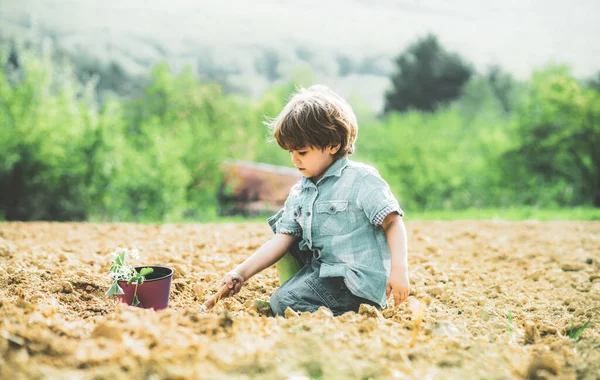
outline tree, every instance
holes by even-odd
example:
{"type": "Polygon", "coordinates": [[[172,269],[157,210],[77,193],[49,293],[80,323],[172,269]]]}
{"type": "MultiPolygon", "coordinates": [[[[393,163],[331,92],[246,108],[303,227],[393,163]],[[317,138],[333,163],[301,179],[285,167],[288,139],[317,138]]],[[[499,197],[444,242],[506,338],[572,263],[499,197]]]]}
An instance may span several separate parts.
{"type": "Polygon", "coordinates": [[[454,53],[448,52],[440,45],[436,36],[428,35],[409,46],[396,60],[398,71],[391,79],[393,87],[386,95],[385,112],[398,111],[405,111],[411,109],[416,109],[430,112],[434,111],[436,107],[459,97],[463,86],[469,79],[473,73],[471,65],[464,62],[460,56],[454,53]]]}
{"type": "Polygon", "coordinates": [[[505,112],[511,112],[513,105],[512,94],[515,88],[515,82],[510,74],[503,72],[499,66],[495,65],[489,68],[486,76],[494,94],[505,112]]]}
{"type": "Polygon", "coordinates": [[[600,92],[600,70],[596,75],[590,78],[586,81],[586,87],[593,89],[599,92],[600,92]]]}
{"type": "Polygon", "coordinates": [[[278,80],[281,76],[279,70],[280,58],[278,54],[275,50],[264,50],[262,56],[256,59],[254,67],[259,74],[263,74],[270,82],[278,80]]]}
{"type": "Polygon", "coordinates": [[[542,181],[536,185],[545,187],[548,192],[551,187],[560,189],[562,201],[574,204],[590,204],[600,208],[600,130],[600,94],[593,89],[583,88],[569,73],[565,67],[551,67],[541,72],[535,73],[531,82],[527,99],[517,111],[516,147],[504,158],[513,162],[511,166],[525,168],[529,174],[533,174],[542,181]]]}

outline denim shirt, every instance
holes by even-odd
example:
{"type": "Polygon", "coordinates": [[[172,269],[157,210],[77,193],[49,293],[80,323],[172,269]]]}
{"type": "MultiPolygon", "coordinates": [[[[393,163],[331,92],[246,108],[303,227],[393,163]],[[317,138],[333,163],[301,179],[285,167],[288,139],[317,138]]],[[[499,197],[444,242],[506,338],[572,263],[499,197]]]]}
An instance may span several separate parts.
{"type": "Polygon", "coordinates": [[[313,258],[320,261],[319,277],[334,277],[343,276],[346,286],[355,295],[386,306],[385,290],[391,267],[390,253],[385,232],[381,225],[385,216],[394,211],[403,214],[387,183],[382,179],[376,169],[367,165],[351,161],[346,157],[336,160],[323,177],[315,184],[305,176],[292,188],[283,208],[267,221],[275,233],[291,234],[301,239],[297,247],[302,251],[312,251],[313,258]]]}

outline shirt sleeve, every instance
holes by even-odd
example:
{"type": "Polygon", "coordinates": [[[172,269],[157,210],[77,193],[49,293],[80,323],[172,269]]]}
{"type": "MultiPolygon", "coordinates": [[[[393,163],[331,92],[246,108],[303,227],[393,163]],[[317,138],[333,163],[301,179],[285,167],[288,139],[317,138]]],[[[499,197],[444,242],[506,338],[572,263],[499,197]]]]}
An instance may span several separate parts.
{"type": "Polygon", "coordinates": [[[396,211],[402,218],[404,214],[397,201],[393,195],[386,181],[382,179],[379,175],[369,174],[363,181],[358,192],[357,201],[358,205],[365,213],[370,222],[376,226],[380,226],[387,215],[396,211]]]}
{"type": "Polygon", "coordinates": [[[268,219],[269,226],[270,226],[274,233],[278,233],[292,235],[298,237],[302,237],[302,229],[300,225],[296,220],[294,215],[299,211],[294,209],[293,203],[291,200],[291,196],[289,196],[285,203],[284,207],[275,214],[268,219]]]}

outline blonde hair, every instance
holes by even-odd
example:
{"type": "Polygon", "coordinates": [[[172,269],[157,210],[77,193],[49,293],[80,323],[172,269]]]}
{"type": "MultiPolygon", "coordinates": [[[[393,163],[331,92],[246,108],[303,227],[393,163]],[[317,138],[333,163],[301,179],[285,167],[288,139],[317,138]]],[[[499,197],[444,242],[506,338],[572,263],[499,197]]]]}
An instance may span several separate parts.
{"type": "Polygon", "coordinates": [[[294,93],[292,97],[277,117],[265,123],[270,129],[274,138],[282,149],[289,150],[299,150],[308,146],[323,150],[328,147],[341,146],[334,156],[335,160],[354,153],[354,143],[357,137],[358,127],[356,117],[350,105],[336,93],[324,85],[316,85],[305,89],[300,89],[294,93]]]}

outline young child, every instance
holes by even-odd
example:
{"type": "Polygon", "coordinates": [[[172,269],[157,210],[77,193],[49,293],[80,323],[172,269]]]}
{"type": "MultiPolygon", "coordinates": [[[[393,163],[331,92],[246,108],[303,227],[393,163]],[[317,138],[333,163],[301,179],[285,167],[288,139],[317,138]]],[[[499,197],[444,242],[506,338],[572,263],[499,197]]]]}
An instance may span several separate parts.
{"type": "Polygon", "coordinates": [[[336,315],[358,310],[360,304],[365,303],[386,308],[387,298],[392,295],[396,306],[409,296],[406,231],[402,219],[403,213],[388,186],[375,169],[367,165],[351,161],[346,157],[353,152],[358,128],[356,118],[349,104],[327,87],[319,85],[297,92],[277,117],[269,125],[279,146],[290,152],[292,162],[304,177],[292,188],[282,210],[268,220],[275,235],[234,270],[226,274],[222,282],[232,289],[231,295],[239,292],[244,282],[257,273],[279,261],[289,250],[303,265],[300,270],[281,285],[269,299],[274,315],[283,315],[288,306],[293,310],[314,312],[321,306],[326,306],[336,315]]]}

